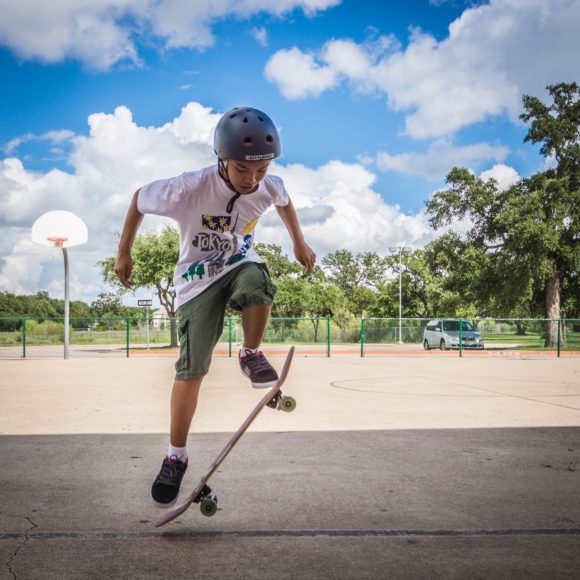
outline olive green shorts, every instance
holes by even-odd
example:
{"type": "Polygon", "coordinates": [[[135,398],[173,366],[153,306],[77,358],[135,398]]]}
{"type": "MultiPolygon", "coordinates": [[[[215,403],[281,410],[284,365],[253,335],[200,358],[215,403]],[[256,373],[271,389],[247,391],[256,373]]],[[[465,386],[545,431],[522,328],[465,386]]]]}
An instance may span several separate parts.
{"type": "Polygon", "coordinates": [[[198,295],[179,307],[177,312],[180,355],[176,365],[176,380],[186,380],[200,377],[208,373],[213,350],[223,332],[225,310],[227,305],[236,310],[240,311],[250,306],[264,304],[271,304],[277,289],[271,280],[265,265],[251,262],[241,265],[218,280],[198,295]]]}

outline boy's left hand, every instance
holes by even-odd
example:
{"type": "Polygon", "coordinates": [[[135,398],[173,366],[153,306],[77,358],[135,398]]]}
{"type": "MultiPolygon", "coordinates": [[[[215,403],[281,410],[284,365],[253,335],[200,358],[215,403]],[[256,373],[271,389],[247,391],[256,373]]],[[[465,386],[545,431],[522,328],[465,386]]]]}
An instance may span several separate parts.
{"type": "Polygon", "coordinates": [[[314,267],[316,260],[316,255],[314,252],[306,243],[302,241],[294,244],[294,253],[297,261],[305,268],[304,275],[308,275],[314,267]]]}

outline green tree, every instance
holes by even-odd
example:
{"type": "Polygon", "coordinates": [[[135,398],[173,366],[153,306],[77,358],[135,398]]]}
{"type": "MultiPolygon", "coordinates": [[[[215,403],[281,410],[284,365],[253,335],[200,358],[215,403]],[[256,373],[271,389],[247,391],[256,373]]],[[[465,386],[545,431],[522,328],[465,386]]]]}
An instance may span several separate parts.
{"type": "Polygon", "coordinates": [[[85,328],[88,322],[91,318],[91,310],[89,305],[84,302],[80,301],[71,301],[70,306],[70,311],[71,325],[75,328],[85,328]]]}
{"type": "MultiPolygon", "coordinates": [[[[575,133],[571,126],[580,116],[578,87],[574,84],[547,87],[555,102],[548,108],[534,98],[524,97],[524,121],[534,120],[526,139],[544,143],[541,152],[545,155],[554,155],[558,167],[535,175],[502,190],[494,180],[481,180],[466,169],[454,168],[447,177],[447,189],[437,192],[427,204],[431,225],[436,228],[464,219],[471,224],[466,234],[455,238],[456,253],[453,267],[463,269],[464,286],[481,302],[493,292],[507,308],[525,308],[534,313],[538,307],[536,300],[541,298],[545,318],[553,319],[560,318],[563,287],[573,295],[576,291],[580,261],[579,232],[580,192],[578,188],[578,149],[580,125],[576,122],[575,133]],[[478,265],[470,270],[470,262],[478,265]]],[[[557,323],[549,323],[546,335],[546,346],[554,346],[557,340],[557,323]]]]}
{"type": "Polygon", "coordinates": [[[354,314],[359,316],[372,307],[376,300],[376,291],[385,280],[386,259],[381,257],[375,252],[365,252],[354,255],[350,250],[341,249],[322,258],[322,263],[328,275],[328,280],[340,289],[348,302],[348,308],[354,314]]]}
{"type": "Polygon", "coordinates": [[[291,260],[282,252],[282,248],[275,244],[256,243],[254,246],[256,252],[266,265],[270,274],[273,279],[280,279],[289,276],[298,276],[302,271],[302,266],[296,262],[291,260]]]}
{"type": "Polygon", "coordinates": [[[277,290],[275,299],[272,306],[272,316],[283,318],[294,318],[304,317],[308,314],[307,309],[309,298],[309,285],[306,279],[302,278],[294,278],[286,277],[276,281],[277,290]]]}
{"type": "MultiPolygon", "coordinates": [[[[553,221],[563,218],[556,226],[559,231],[552,236],[552,244],[548,246],[546,259],[545,305],[547,318],[559,318],[561,306],[565,316],[579,316],[578,310],[580,259],[580,89],[576,82],[551,85],[547,87],[553,102],[548,106],[534,96],[523,96],[524,112],[520,118],[531,126],[525,138],[526,142],[541,143],[540,154],[555,161],[555,167],[535,177],[535,186],[545,191],[544,196],[549,200],[548,209],[553,221]]],[[[555,335],[555,327],[553,323],[551,334],[555,335]]]]}
{"type": "Polygon", "coordinates": [[[327,281],[318,279],[314,279],[308,282],[308,300],[307,307],[309,315],[311,316],[315,334],[315,342],[318,342],[318,336],[320,320],[329,316],[332,317],[344,310],[345,310],[346,301],[343,292],[336,286],[327,281]]]}
{"type": "Polygon", "coordinates": [[[100,293],[96,299],[91,303],[90,310],[94,318],[108,318],[123,317],[125,314],[125,308],[122,302],[120,294],[118,293],[108,292],[110,293],[100,293]]]}
{"type": "MultiPolygon", "coordinates": [[[[175,304],[176,293],[173,282],[174,269],[179,257],[179,233],[175,227],[167,225],[160,231],[151,231],[138,235],[135,240],[132,251],[133,263],[133,270],[132,279],[136,288],[145,288],[154,289],[161,304],[171,319],[171,346],[177,346],[177,334],[175,322],[176,309],[175,304]]],[[[106,281],[116,287],[122,292],[128,292],[120,283],[114,271],[116,254],[107,258],[99,263],[103,277],[106,281]]]]}
{"type": "Polygon", "coordinates": [[[547,89],[553,101],[551,105],[546,105],[536,97],[524,95],[523,99],[524,111],[520,117],[525,123],[530,123],[530,128],[524,140],[525,142],[542,143],[540,153],[547,158],[553,157],[556,165],[553,171],[556,177],[566,179],[569,190],[578,190],[580,183],[580,87],[574,82],[547,86],[547,89]]]}

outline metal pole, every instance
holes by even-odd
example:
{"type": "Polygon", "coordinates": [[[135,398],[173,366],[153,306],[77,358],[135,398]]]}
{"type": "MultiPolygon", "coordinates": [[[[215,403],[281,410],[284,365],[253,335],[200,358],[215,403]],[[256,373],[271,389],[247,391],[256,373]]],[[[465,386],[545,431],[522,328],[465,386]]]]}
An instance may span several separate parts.
{"type": "Polygon", "coordinates": [[[150,339],[149,320],[149,306],[146,306],[146,330],[147,350],[151,349],[150,348],[150,339]]]}
{"type": "Polygon", "coordinates": [[[127,359],[129,357],[130,345],[130,321],[131,321],[130,317],[126,317],[126,355],[127,359]]]}
{"type": "Polygon", "coordinates": [[[26,318],[23,318],[22,323],[22,334],[23,354],[23,358],[26,358],[26,318]]]}
{"type": "Polygon", "coordinates": [[[69,270],[68,255],[66,247],[62,247],[64,262],[65,284],[65,295],[64,318],[64,358],[65,360],[69,358],[69,288],[69,270]]]}
{"type": "Polygon", "coordinates": [[[331,319],[330,315],[331,314],[327,315],[327,357],[331,357],[331,319]]]}
{"type": "Polygon", "coordinates": [[[399,247],[399,344],[403,344],[402,337],[402,251],[403,247],[399,247]]]}

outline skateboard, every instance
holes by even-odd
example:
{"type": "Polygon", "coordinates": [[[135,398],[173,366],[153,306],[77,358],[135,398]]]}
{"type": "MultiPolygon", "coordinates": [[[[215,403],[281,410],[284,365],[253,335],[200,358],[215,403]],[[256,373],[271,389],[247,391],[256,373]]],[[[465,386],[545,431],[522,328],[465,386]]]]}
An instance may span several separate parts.
{"type": "Polygon", "coordinates": [[[217,511],[217,496],[206,483],[210,478],[265,406],[288,412],[293,411],[297,405],[293,397],[283,396],[281,388],[287,377],[294,353],[294,347],[291,347],[285,361],[277,383],[268,390],[237,431],[229,440],[225,446],[212,463],[197,485],[183,503],[167,511],[157,522],[156,527],[160,527],[170,522],[182,514],[194,503],[199,503],[201,512],[204,516],[213,516],[217,511]]]}

